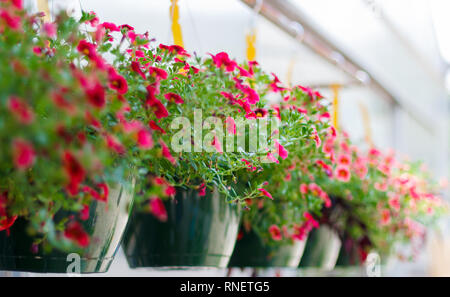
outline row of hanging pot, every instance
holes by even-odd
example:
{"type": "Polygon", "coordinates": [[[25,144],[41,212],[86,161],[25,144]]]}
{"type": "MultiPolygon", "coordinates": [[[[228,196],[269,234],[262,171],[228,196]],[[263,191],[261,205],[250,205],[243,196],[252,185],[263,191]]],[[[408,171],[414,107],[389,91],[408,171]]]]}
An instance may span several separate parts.
{"type": "Polygon", "coordinates": [[[397,161],[393,152],[384,153],[374,148],[361,150],[350,142],[349,136],[331,125],[328,101],[318,92],[302,86],[284,87],[275,74],[266,74],[254,60],[239,64],[223,52],[202,57],[192,55],[180,46],[156,44],[149,33],[139,34],[128,24],[101,23],[94,12],[84,12],[79,21],[62,13],[51,23],[44,22],[39,14],[33,15],[24,10],[21,1],[0,1],[0,8],[0,194],[0,270],[83,273],[107,271],[121,242],[131,267],[162,267],[213,266],[297,266],[307,243],[303,261],[307,264],[333,266],[340,245],[342,258],[353,264],[363,262],[371,250],[388,256],[399,242],[421,243],[427,229],[447,208],[439,196],[440,187],[419,163],[397,161]],[[334,249],[330,256],[323,250],[334,249]]]}

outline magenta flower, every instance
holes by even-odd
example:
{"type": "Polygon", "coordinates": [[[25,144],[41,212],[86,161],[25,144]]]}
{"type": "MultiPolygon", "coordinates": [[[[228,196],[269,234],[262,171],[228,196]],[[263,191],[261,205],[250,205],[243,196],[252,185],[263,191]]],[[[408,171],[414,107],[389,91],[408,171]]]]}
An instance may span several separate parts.
{"type": "Polygon", "coordinates": [[[273,225],[269,227],[269,230],[268,230],[273,240],[278,241],[282,240],[282,234],[280,229],[277,225],[273,225]]]}
{"type": "Polygon", "coordinates": [[[265,196],[273,200],[273,198],[271,194],[266,190],[262,188],[259,188],[258,191],[259,191],[265,196]]]}
{"type": "Polygon", "coordinates": [[[35,163],[36,155],[32,144],[25,140],[20,138],[13,139],[12,145],[13,161],[16,168],[20,170],[25,170],[29,168],[35,163]]]}
{"type": "Polygon", "coordinates": [[[154,197],[150,199],[150,210],[153,215],[159,220],[163,222],[166,222],[168,218],[168,215],[164,204],[162,200],[158,197],[154,197]]]}
{"type": "Polygon", "coordinates": [[[183,104],[184,102],[184,101],[180,95],[170,92],[164,95],[164,97],[170,102],[172,102],[178,104],[183,104]]]}

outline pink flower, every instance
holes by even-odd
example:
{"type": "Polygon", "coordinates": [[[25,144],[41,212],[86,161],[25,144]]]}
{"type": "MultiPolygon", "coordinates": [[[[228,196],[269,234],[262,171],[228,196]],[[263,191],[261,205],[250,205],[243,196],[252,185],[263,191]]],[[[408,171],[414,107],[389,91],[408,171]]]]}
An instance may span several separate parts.
{"type": "Polygon", "coordinates": [[[273,200],[273,198],[271,194],[266,190],[262,188],[259,188],[258,191],[259,191],[265,196],[273,200]]]}
{"type": "Polygon", "coordinates": [[[281,159],[285,160],[288,156],[288,151],[280,144],[279,143],[276,139],[275,142],[276,148],[278,153],[281,158],[281,159]]]}
{"type": "Polygon", "coordinates": [[[268,230],[273,240],[278,241],[282,240],[282,234],[280,228],[276,225],[271,225],[268,230]]]}
{"type": "Polygon", "coordinates": [[[162,148],[162,155],[173,165],[177,164],[176,163],[176,161],[173,156],[172,156],[168,147],[162,139],[160,139],[159,142],[162,148]]]}
{"type": "Polygon", "coordinates": [[[381,211],[381,219],[380,223],[383,225],[388,225],[390,223],[391,219],[390,213],[389,210],[385,209],[381,211]]]}
{"type": "Polygon", "coordinates": [[[34,114],[31,108],[30,108],[26,102],[25,102],[20,98],[15,96],[11,96],[8,101],[8,109],[19,122],[26,125],[31,124],[34,120],[34,114]]]}
{"type": "Polygon", "coordinates": [[[54,23],[44,23],[43,28],[43,30],[48,37],[52,38],[56,37],[56,33],[57,33],[56,27],[54,23]]]}
{"type": "Polygon", "coordinates": [[[227,132],[230,134],[236,135],[236,125],[234,119],[231,117],[227,117],[226,120],[226,124],[227,132]]]}
{"type": "Polygon", "coordinates": [[[205,183],[202,183],[199,188],[198,191],[198,195],[201,197],[206,195],[206,187],[205,183]]]}
{"type": "Polygon", "coordinates": [[[163,96],[170,102],[173,102],[177,104],[183,104],[184,102],[184,101],[180,95],[173,93],[168,93],[163,96]]]}
{"type": "Polygon", "coordinates": [[[124,154],[126,150],[125,149],[125,148],[120,142],[114,135],[106,135],[105,138],[108,149],[109,148],[115,152],[119,154],[124,154]]]}
{"type": "Polygon", "coordinates": [[[78,246],[83,247],[83,248],[88,246],[90,241],[89,236],[84,230],[80,223],[74,221],[69,223],[64,232],[64,236],[69,239],[75,242],[78,246]]]}
{"type": "Polygon", "coordinates": [[[219,68],[222,66],[224,66],[226,70],[226,71],[231,72],[237,67],[237,63],[229,58],[228,54],[224,52],[221,52],[216,55],[215,56],[211,54],[210,55],[212,58],[215,65],[219,68]]]}
{"type": "Polygon", "coordinates": [[[162,200],[158,197],[154,197],[150,199],[150,210],[153,215],[159,220],[163,222],[166,222],[168,218],[168,215],[164,204],[162,200]]]}
{"type": "Polygon", "coordinates": [[[347,154],[342,154],[338,156],[337,161],[338,164],[344,166],[350,166],[352,159],[351,155],[347,154]]]}
{"type": "Polygon", "coordinates": [[[105,23],[100,24],[101,27],[107,29],[105,30],[109,30],[111,32],[119,32],[120,30],[118,26],[113,23],[107,22],[103,22],[105,23]]]}
{"type": "Polygon", "coordinates": [[[306,194],[308,193],[308,187],[307,185],[303,183],[303,184],[300,185],[300,192],[305,195],[306,194]]]}
{"type": "Polygon", "coordinates": [[[400,200],[398,195],[391,195],[391,199],[390,197],[388,204],[389,202],[390,207],[396,211],[400,211],[401,206],[400,204],[400,200]]]}
{"type": "Polygon", "coordinates": [[[269,152],[267,155],[268,160],[277,164],[279,164],[279,160],[276,158],[275,158],[273,154],[269,152]]]}
{"type": "Polygon", "coordinates": [[[218,138],[216,137],[218,136],[214,136],[214,138],[211,144],[215,147],[216,151],[221,154],[223,153],[222,145],[218,138]]]}
{"type": "Polygon", "coordinates": [[[0,19],[3,19],[7,26],[12,29],[15,30],[19,30],[21,26],[21,18],[18,16],[13,16],[8,13],[8,11],[4,10],[0,10],[0,19]]]}
{"type": "Polygon", "coordinates": [[[149,68],[149,72],[151,76],[155,78],[157,81],[167,79],[168,77],[168,75],[166,71],[160,68],[150,66],[149,68]]]}
{"type": "Polygon", "coordinates": [[[151,133],[145,129],[142,129],[138,131],[137,138],[138,145],[141,149],[146,150],[148,150],[152,148],[153,146],[153,139],[151,133]]]}
{"type": "Polygon", "coordinates": [[[351,174],[349,168],[346,166],[337,166],[337,168],[335,170],[335,175],[337,180],[344,182],[349,182],[351,177],[351,174]]]}
{"type": "Polygon", "coordinates": [[[273,73],[272,72],[272,77],[273,75],[274,79],[270,85],[271,90],[276,93],[279,92],[286,90],[287,89],[279,86],[278,85],[280,82],[279,78],[273,73]]]}
{"type": "Polygon", "coordinates": [[[20,170],[25,170],[29,168],[34,164],[36,156],[34,149],[31,143],[21,138],[17,138],[13,140],[12,145],[13,159],[15,167],[20,170]]]}
{"type": "Polygon", "coordinates": [[[254,110],[254,115],[255,113],[256,118],[265,118],[267,116],[268,112],[267,110],[261,108],[257,108],[259,109],[254,110]]]}

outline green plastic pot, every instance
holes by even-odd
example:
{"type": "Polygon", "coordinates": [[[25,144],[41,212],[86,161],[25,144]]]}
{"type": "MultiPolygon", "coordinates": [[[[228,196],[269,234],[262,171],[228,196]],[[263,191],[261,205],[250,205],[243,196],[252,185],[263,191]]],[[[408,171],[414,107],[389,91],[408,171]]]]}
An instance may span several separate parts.
{"type": "Polygon", "coordinates": [[[216,190],[212,191],[206,190],[206,196],[199,196],[197,190],[177,188],[174,199],[164,201],[168,217],[166,222],[159,221],[153,215],[135,210],[131,216],[128,228],[124,237],[123,248],[130,268],[151,267],[181,268],[194,267],[226,267],[230,258],[236,241],[240,218],[240,211],[238,205],[227,202],[225,197],[216,190]]]}
{"type": "Polygon", "coordinates": [[[300,264],[300,268],[312,267],[317,268],[324,270],[330,271],[334,269],[339,253],[341,249],[341,242],[337,234],[327,226],[322,226],[318,229],[315,229],[310,232],[302,258],[300,264]]]}
{"type": "Polygon", "coordinates": [[[229,264],[229,267],[237,267],[242,268],[246,267],[263,268],[273,267],[282,268],[293,268],[298,266],[302,256],[306,240],[302,241],[296,241],[292,244],[288,244],[279,246],[269,246],[264,244],[258,235],[255,232],[251,231],[245,234],[241,239],[237,241],[234,251],[229,264]]]}
{"type": "MultiPolygon", "coordinates": [[[[36,254],[32,252],[33,237],[28,234],[27,229],[29,221],[19,218],[10,229],[9,237],[6,232],[0,232],[0,270],[42,273],[100,273],[108,270],[113,260],[124,233],[133,201],[134,191],[134,180],[128,182],[109,186],[109,192],[108,203],[98,202],[93,202],[90,207],[90,216],[88,220],[82,222],[83,227],[90,237],[90,244],[85,248],[71,252],[63,252],[53,249],[49,254],[39,249],[36,254]]],[[[55,221],[72,214],[70,214],[60,212],[55,215],[55,221]]]]}

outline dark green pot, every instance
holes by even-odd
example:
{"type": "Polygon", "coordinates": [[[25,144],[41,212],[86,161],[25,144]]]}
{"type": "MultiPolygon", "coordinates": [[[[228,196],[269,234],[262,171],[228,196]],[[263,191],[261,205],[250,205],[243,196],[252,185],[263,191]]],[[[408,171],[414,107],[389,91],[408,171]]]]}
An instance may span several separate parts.
{"type": "MultiPolygon", "coordinates": [[[[105,272],[109,269],[124,233],[133,201],[134,191],[134,181],[126,184],[110,186],[108,203],[94,202],[90,208],[90,218],[82,223],[84,229],[90,236],[90,245],[80,251],[73,251],[78,255],[54,250],[48,254],[39,249],[36,254],[32,252],[33,237],[29,236],[27,231],[28,221],[24,219],[19,218],[10,229],[10,236],[5,232],[0,232],[0,270],[45,273],[96,273],[105,272]]],[[[67,217],[67,214],[58,213],[54,216],[56,221],[60,217],[67,217]]]]}
{"type": "Polygon", "coordinates": [[[162,222],[158,220],[151,214],[133,211],[123,244],[124,249],[128,263],[131,268],[146,267],[165,267],[169,268],[198,267],[226,267],[228,263],[236,241],[240,218],[240,211],[238,206],[229,202],[217,191],[206,191],[206,196],[200,197],[197,190],[176,188],[175,198],[164,202],[168,216],[167,222],[162,222]]]}
{"type": "Polygon", "coordinates": [[[326,226],[322,226],[318,229],[315,229],[309,234],[305,249],[300,264],[300,268],[312,267],[330,271],[334,269],[341,247],[341,241],[336,233],[326,226]]]}
{"type": "Polygon", "coordinates": [[[260,238],[255,232],[250,231],[249,233],[245,233],[241,239],[237,241],[234,251],[229,264],[229,267],[237,267],[241,268],[248,267],[262,268],[275,267],[298,267],[305,245],[305,241],[296,241],[290,245],[279,246],[273,247],[265,245],[260,238]]]}

